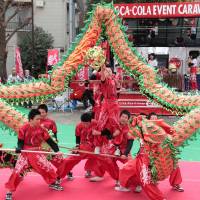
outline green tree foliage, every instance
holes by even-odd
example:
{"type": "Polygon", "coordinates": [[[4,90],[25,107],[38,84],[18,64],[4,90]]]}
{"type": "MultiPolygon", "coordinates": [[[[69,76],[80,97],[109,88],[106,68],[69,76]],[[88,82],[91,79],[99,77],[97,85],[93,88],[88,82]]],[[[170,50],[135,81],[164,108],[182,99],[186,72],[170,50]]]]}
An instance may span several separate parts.
{"type": "Polygon", "coordinates": [[[47,61],[47,55],[48,49],[49,49],[53,48],[53,44],[54,40],[51,34],[45,32],[42,28],[38,27],[37,27],[34,32],[35,40],[35,52],[34,61],[35,65],[33,69],[32,66],[32,39],[31,34],[33,33],[29,33],[20,38],[19,46],[21,50],[21,54],[22,62],[24,69],[29,69],[33,72],[35,76],[39,73],[43,73],[45,72],[45,68],[47,61]]]}

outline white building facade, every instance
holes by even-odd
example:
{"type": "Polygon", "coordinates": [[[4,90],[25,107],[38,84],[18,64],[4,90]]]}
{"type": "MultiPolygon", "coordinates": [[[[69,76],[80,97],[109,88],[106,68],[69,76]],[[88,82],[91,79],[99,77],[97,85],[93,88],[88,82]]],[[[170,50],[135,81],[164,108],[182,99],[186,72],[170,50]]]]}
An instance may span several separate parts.
{"type": "MultiPolygon", "coordinates": [[[[53,43],[54,48],[58,48],[62,52],[66,51],[70,45],[70,34],[73,41],[79,30],[79,17],[84,6],[84,1],[79,1],[75,2],[74,0],[33,0],[34,10],[34,27],[42,27],[44,30],[52,35],[54,39],[54,45],[53,43]],[[73,30],[70,29],[72,26],[73,30]],[[71,10],[72,14],[70,15],[71,10]]],[[[20,35],[19,32],[32,31],[31,24],[28,28],[20,30],[14,35],[10,41],[7,46],[8,53],[7,64],[7,69],[8,75],[11,71],[11,70],[15,65],[15,49],[17,46],[20,35]]],[[[32,0],[15,0],[21,2],[26,2],[30,4],[29,14],[31,17],[31,12],[32,0]]],[[[16,21],[19,19],[15,19],[16,21]]],[[[10,30],[6,30],[9,32],[10,30]]]]}

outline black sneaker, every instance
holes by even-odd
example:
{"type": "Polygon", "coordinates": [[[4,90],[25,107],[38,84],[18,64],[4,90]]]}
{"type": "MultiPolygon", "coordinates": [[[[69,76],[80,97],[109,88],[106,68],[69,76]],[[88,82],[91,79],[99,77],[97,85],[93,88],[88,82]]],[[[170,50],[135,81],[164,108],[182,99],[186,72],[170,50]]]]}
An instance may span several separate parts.
{"type": "Polygon", "coordinates": [[[63,181],[59,178],[58,177],[56,183],[60,185],[62,182],[63,181]]]}
{"type": "Polygon", "coordinates": [[[71,181],[74,179],[73,174],[72,172],[69,172],[67,176],[67,178],[70,182],[71,181]]]}
{"type": "Polygon", "coordinates": [[[120,187],[120,182],[117,180],[116,179],[115,186],[116,187],[120,187]]]}
{"type": "Polygon", "coordinates": [[[57,191],[63,191],[64,189],[61,185],[56,182],[57,183],[51,184],[49,185],[49,189],[50,188],[57,191]]]}
{"type": "Polygon", "coordinates": [[[86,171],[85,176],[85,178],[90,178],[92,176],[91,171],[86,171]]]}
{"type": "Polygon", "coordinates": [[[12,200],[13,198],[12,197],[12,193],[10,192],[9,191],[6,195],[6,196],[5,200],[12,200]]]}
{"type": "Polygon", "coordinates": [[[173,188],[173,190],[180,192],[184,192],[184,188],[183,188],[179,185],[175,185],[171,188],[173,188]]]}

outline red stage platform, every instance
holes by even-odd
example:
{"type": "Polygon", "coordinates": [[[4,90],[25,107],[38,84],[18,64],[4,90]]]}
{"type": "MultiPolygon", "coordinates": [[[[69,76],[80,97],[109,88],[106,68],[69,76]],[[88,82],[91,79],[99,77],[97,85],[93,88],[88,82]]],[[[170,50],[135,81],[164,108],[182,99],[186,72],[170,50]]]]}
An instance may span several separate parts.
{"type": "Polygon", "coordinates": [[[132,115],[133,114],[139,115],[137,114],[142,113],[148,114],[152,112],[154,112],[158,115],[166,115],[170,116],[174,115],[173,113],[169,112],[160,106],[156,104],[151,102],[144,96],[138,92],[121,92],[118,100],[119,104],[121,110],[126,109],[130,111],[132,115]]]}
{"type": "MultiPolygon", "coordinates": [[[[83,177],[84,174],[83,167],[84,162],[81,162],[74,170],[75,180],[70,182],[65,180],[62,185],[64,186],[65,190],[62,192],[58,192],[50,190],[40,176],[34,173],[29,173],[22,183],[20,185],[17,191],[14,196],[16,200],[119,200],[123,199],[130,200],[143,200],[147,199],[144,193],[136,194],[133,192],[124,193],[115,191],[114,186],[115,183],[110,177],[106,176],[104,181],[97,183],[92,183],[83,177]]],[[[200,200],[200,172],[200,162],[181,162],[180,167],[182,172],[183,180],[183,185],[185,192],[181,193],[173,191],[169,185],[168,180],[160,183],[159,186],[160,188],[166,196],[167,200],[200,200]]],[[[7,169],[0,169],[0,200],[4,199],[6,191],[4,187],[4,183],[8,180],[11,170],[7,169]]]]}

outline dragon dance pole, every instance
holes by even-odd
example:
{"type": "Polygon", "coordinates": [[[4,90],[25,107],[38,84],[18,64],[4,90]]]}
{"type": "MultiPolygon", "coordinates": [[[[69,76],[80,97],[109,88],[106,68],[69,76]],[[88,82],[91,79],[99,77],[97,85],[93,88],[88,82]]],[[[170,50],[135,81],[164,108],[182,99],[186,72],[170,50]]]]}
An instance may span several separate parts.
{"type": "Polygon", "coordinates": [[[124,159],[126,158],[122,158],[119,156],[117,156],[109,154],[101,154],[103,153],[99,154],[95,154],[94,152],[88,151],[77,149],[75,149],[63,146],[59,146],[59,148],[68,149],[66,150],[76,151],[80,153],[91,154],[91,155],[100,156],[108,157],[113,158],[117,158],[124,159]]]}
{"type": "MultiPolygon", "coordinates": [[[[41,151],[26,150],[21,150],[21,153],[38,153],[50,155],[61,155],[59,154],[63,155],[74,156],[79,156],[79,154],[75,154],[63,153],[58,152],[60,153],[53,152],[41,151]]],[[[17,150],[13,149],[6,149],[0,148],[0,151],[9,152],[14,152],[17,150]]]]}

